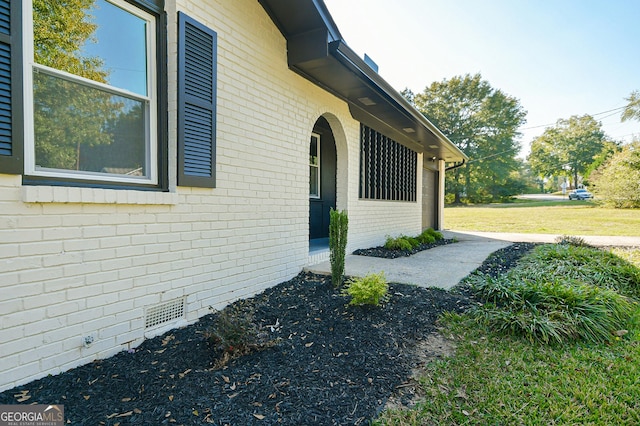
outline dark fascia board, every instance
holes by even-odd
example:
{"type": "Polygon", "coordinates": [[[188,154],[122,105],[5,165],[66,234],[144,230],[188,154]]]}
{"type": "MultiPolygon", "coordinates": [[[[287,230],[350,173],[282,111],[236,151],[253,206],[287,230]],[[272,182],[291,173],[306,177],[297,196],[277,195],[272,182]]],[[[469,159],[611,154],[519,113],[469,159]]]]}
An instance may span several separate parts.
{"type": "Polygon", "coordinates": [[[258,0],[267,13],[283,35],[287,40],[291,37],[322,28],[326,30],[327,36],[326,42],[343,39],[326,6],[322,0],[258,0]]]}
{"type": "Polygon", "coordinates": [[[342,63],[354,73],[358,75],[360,80],[366,85],[376,92],[389,106],[396,110],[396,113],[407,118],[416,125],[415,132],[416,136],[405,135],[423,145],[428,142],[429,134],[433,135],[442,145],[442,149],[448,152],[451,161],[460,161],[469,158],[458,148],[434,125],[399,93],[391,86],[362,59],[342,41],[336,41],[331,43],[329,48],[330,54],[334,56],[342,63]]]}

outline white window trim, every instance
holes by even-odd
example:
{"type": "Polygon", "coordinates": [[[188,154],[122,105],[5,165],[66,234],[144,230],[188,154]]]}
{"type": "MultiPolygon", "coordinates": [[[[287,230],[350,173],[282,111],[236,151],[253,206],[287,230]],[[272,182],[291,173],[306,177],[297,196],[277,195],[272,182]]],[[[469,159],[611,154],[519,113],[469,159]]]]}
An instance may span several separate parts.
{"type": "Polygon", "coordinates": [[[320,134],[316,133],[311,134],[312,139],[314,136],[317,140],[317,152],[318,164],[316,165],[309,164],[310,167],[317,167],[317,184],[318,194],[309,194],[310,199],[321,199],[321,154],[320,156],[321,150],[321,139],[320,134]]]}
{"type": "Polygon", "coordinates": [[[159,173],[158,169],[157,100],[157,87],[156,70],[157,58],[156,22],[155,17],[122,0],[105,0],[116,6],[146,21],[147,59],[147,96],[141,95],[35,63],[34,56],[34,49],[32,0],[24,0],[22,13],[23,19],[23,45],[24,65],[23,69],[24,121],[24,164],[25,175],[79,180],[92,180],[117,183],[129,183],[157,185],[159,173]],[[149,119],[145,122],[146,132],[145,165],[148,175],[140,177],[131,177],[93,172],[67,170],[35,169],[35,144],[33,104],[34,100],[33,87],[33,71],[42,70],[48,74],[78,82],[84,85],[91,86],[115,94],[143,101],[146,106],[149,119]]]}

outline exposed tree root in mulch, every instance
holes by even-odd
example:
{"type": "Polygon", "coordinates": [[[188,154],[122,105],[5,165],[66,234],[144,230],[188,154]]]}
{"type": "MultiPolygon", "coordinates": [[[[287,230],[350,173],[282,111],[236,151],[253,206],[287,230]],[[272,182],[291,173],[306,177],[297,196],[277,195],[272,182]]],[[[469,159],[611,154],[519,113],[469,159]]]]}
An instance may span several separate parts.
{"type": "Polygon", "coordinates": [[[401,257],[407,257],[419,252],[440,246],[455,243],[456,239],[444,239],[444,238],[431,243],[420,244],[411,250],[393,250],[387,249],[383,246],[379,246],[365,249],[358,249],[353,252],[354,255],[369,256],[393,259],[401,257]]]}
{"type": "MultiPolygon", "coordinates": [[[[390,284],[391,300],[382,307],[347,307],[348,299],[333,288],[329,278],[310,274],[301,274],[250,299],[238,302],[236,308],[252,310],[254,323],[277,344],[229,361],[225,367],[213,369],[221,354],[210,349],[204,336],[214,323],[215,315],[207,315],[192,325],[146,341],[134,351],[123,352],[109,359],[101,360],[0,393],[0,404],[64,404],[66,417],[72,424],[89,425],[163,424],[270,425],[352,425],[367,424],[378,415],[393,394],[403,396],[397,391],[407,384],[413,371],[429,360],[429,356],[440,356],[435,347],[436,320],[443,311],[462,312],[472,303],[465,294],[398,284],[390,284]]],[[[492,260],[488,268],[500,269],[498,260],[492,260]]],[[[512,258],[509,250],[503,250],[503,257],[512,258]]]]}

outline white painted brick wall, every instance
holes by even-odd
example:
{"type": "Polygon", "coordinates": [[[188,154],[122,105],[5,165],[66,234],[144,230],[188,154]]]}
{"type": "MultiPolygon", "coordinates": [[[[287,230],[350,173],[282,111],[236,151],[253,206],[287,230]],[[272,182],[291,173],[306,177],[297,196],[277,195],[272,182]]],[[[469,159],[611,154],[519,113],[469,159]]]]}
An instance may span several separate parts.
{"type": "Polygon", "coordinates": [[[144,339],[144,310],[161,302],[186,297],[186,319],[189,323],[208,313],[211,306],[218,309],[235,300],[252,295],[298,274],[308,260],[308,138],[316,120],[324,114],[334,128],[338,152],[338,209],[348,209],[350,218],[349,250],[382,243],[386,234],[420,232],[420,203],[358,201],[359,124],[351,118],[346,104],[287,69],[285,40],[257,1],[209,2],[179,0],[167,3],[169,38],[169,141],[170,193],[21,185],[21,177],[0,174],[0,391],[138,345],[144,339]],[[177,10],[181,10],[218,32],[217,189],[176,187],[176,94],[177,10]],[[84,335],[95,337],[89,348],[82,345],[84,335]]]}

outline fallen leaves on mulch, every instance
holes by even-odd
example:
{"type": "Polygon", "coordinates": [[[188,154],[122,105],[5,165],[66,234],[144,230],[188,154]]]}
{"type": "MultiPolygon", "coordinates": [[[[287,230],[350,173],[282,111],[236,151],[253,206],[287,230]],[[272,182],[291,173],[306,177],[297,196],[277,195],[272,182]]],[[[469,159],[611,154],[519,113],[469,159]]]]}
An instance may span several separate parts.
{"type": "MultiPolygon", "coordinates": [[[[434,357],[442,356],[449,350],[439,338],[428,344],[435,335],[437,318],[445,311],[463,311],[472,303],[465,293],[464,281],[453,292],[398,284],[390,284],[391,300],[382,307],[355,307],[347,305],[348,299],[332,286],[329,278],[303,273],[291,280],[275,286],[252,298],[236,302],[233,308],[250,310],[257,327],[278,343],[263,350],[232,359],[223,368],[215,369],[221,355],[208,346],[205,336],[215,320],[215,315],[207,315],[192,325],[146,341],[138,348],[0,393],[0,404],[63,404],[68,423],[82,425],[203,425],[355,425],[366,424],[378,415],[390,397],[396,403],[407,404],[413,398],[410,391],[412,373],[434,357]]],[[[504,273],[535,245],[515,244],[492,255],[477,271],[491,275],[504,273]]],[[[464,399],[463,388],[457,396],[464,399]]]]}
{"type": "Polygon", "coordinates": [[[31,403],[64,404],[66,417],[73,424],[106,425],[142,424],[291,425],[349,425],[366,424],[379,413],[396,387],[406,382],[417,362],[414,352],[417,344],[435,330],[436,319],[444,311],[463,311],[468,305],[468,298],[444,291],[397,284],[390,284],[391,300],[382,307],[347,307],[348,299],[331,285],[330,279],[312,274],[301,274],[250,299],[237,302],[242,309],[252,309],[255,324],[278,341],[276,345],[232,360],[222,369],[213,368],[219,355],[209,347],[204,336],[214,320],[214,315],[209,315],[192,325],[146,341],[136,349],[24,385],[0,394],[0,404],[31,403]]]}

